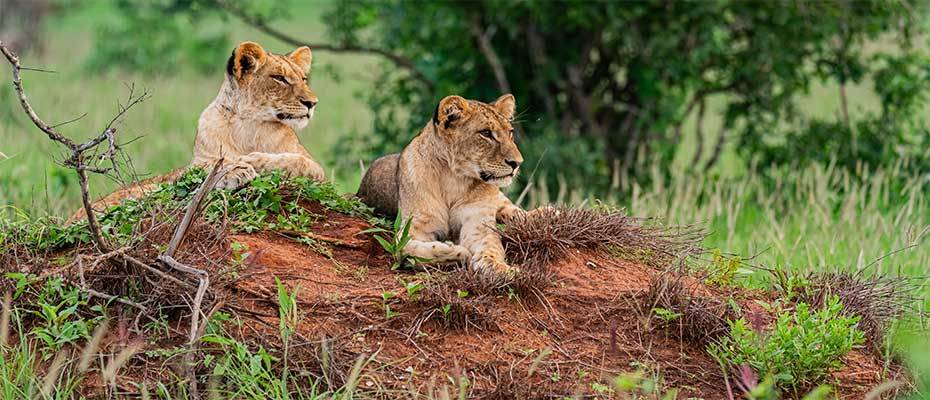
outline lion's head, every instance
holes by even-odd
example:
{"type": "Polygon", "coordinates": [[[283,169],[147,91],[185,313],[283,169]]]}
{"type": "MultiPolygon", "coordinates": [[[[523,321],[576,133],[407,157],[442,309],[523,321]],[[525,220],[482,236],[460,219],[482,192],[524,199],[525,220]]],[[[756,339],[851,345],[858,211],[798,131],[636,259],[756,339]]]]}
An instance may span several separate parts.
{"type": "Polygon", "coordinates": [[[279,55],[266,52],[259,44],[252,42],[243,42],[235,48],[227,63],[227,78],[233,90],[233,105],[237,114],[262,121],[283,123],[296,130],[305,127],[313,115],[318,99],[308,85],[307,74],[310,68],[312,57],[311,50],[306,46],[298,48],[287,55],[279,55]]]}
{"type": "Polygon", "coordinates": [[[515,100],[512,94],[506,94],[491,103],[465,99],[459,96],[448,96],[440,101],[433,118],[434,129],[448,148],[448,159],[454,173],[503,187],[511,184],[518,171],[523,158],[514,140],[512,122],[515,109],[515,100]]]}

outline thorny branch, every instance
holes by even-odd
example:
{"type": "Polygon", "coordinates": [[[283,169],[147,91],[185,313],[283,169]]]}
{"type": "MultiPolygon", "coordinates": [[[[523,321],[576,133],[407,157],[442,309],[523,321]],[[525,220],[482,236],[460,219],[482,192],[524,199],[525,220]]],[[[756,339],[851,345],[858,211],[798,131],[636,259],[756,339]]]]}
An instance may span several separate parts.
{"type": "Polygon", "coordinates": [[[116,132],[115,124],[134,106],[144,101],[149,97],[147,92],[137,95],[134,86],[130,85],[130,93],[126,105],[119,104],[117,113],[100,134],[82,143],[78,143],[66,137],[39,117],[27,99],[21,77],[21,71],[31,69],[22,67],[17,55],[0,40],[0,50],[11,65],[13,80],[12,82],[23,110],[29,117],[32,122],[52,140],[68,148],[70,155],[61,163],[65,166],[75,170],[78,176],[83,206],[93,240],[102,254],[110,251],[109,246],[104,239],[93,211],[88,186],[88,172],[104,174],[117,170],[117,156],[121,149],[115,140],[116,132]],[[106,142],[106,149],[98,154],[98,146],[106,142]],[[111,167],[100,167],[101,163],[107,161],[111,162],[111,167]]]}

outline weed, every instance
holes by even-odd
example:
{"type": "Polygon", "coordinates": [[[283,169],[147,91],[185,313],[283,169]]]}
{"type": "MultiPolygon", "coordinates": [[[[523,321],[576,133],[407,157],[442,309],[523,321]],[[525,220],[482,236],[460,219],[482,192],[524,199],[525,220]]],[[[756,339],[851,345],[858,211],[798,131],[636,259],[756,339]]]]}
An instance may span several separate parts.
{"type": "Polygon", "coordinates": [[[428,262],[428,260],[416,258],[408,255],[404,253],[404,247],[408,244],[411,239],[409,232],[412,221],[412,217],[404,221],[399,213],[398,213],[392,226],[392,230],[376,227],[363,231],[363,233],[376,233],[374,237],[383,249],[393,257],[393,263],[391,269],[396,270],[402,267],[405,261],[409,261],[412,265],[418,262],[428,262]],[[387,234],[387,236],[377,235],[377,233],[382,233],[387,234]]]}
{"type": "Polygon", "coordinates": [[[712,251],[713,258],[709,270],[709,274],[705,279],[705,283],[710,285],[725,286],[730,286],[734,285],[737,274],[743,271],[750,272],[745,270],[741,269],[742,261],[739,255],[729,256],[725,256],[719,248],[712,251]]]}
{"type": "Polygon", "coordinates": [[[391,304],[396,297],[396,293],[392,291],[386,291],[381,293],[382,301],[382,307],[385,315],[385,319],[389,319],[394,317],[398,314],[391,309],[391,304]]]}
{"type": "Polygon", "coordinates": [[[415,302],[419,300],[422,292],[425,287],[422,282],[416,281],[405,281],[401,278],[401,282],[407,292],[407,296],[410,301],[415,302]]]}
{"type": "Polygon", "coordinates": [[[842,358],[854,347],[861,345],[864,341],[864,334],[855,327],[860,318],[844,316],[839,298],[833,295],[820,310],[813,311],[807,303],[798,303],[793,311],[779,306],[776,321],[769,332],[758,332],[743,318],[730,322],[730,334],[709,345],[707,350],[725,366],[734,367],[745,364],[763,376],[771,376],[777,386],[796,388],[819,383],[831,373],[842,366],[842,358]]]}

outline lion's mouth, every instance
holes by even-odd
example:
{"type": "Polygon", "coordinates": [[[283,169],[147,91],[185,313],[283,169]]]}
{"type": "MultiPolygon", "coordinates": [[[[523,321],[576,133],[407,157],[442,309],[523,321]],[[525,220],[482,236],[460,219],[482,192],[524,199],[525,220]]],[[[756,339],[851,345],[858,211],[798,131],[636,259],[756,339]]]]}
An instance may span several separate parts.
{"type": "Polygon", "coordinates": [[[276,117],[280,120],[284,121],[285,120],[290,120],[301,119],[310,118],[309,113],[301,115],[280,112],[276,114],[276,117]]]}
{"type": "Polygon", "coordinates": [[[479,175],[483,182],[488,182],[510,178],[511,178],[515,175],[512,173],[498,176],[486,171],[480,171],[479,175]]]}

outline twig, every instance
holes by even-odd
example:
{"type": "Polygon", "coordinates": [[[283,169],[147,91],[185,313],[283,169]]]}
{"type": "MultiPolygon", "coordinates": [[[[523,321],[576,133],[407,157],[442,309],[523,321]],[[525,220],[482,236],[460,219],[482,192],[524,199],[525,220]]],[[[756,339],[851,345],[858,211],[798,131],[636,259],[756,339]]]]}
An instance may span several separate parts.
{"type": "MultiPolygon", "coordinates": [[[[79,273],[79,281],[80,289],[85,292],[94,297],[101,298],[108,301],[116,301],[123,304],[137,308],[143,313],[147,312],[147,308],[140,304],[124,298],[100,292],[90,288],[86,283],[84,275],[83,260],[83,255],[78,255],[77,262],[79,273]]],[[[98,259],[97,263],[99,263],[98,259]]]]}
{"type": "MultiPolygon", "coordinates": [[[[179,271],[193,275],[199,279],[199,284],[191,308],[192,312],[188,344],[190,357],[187,361],[192,361],[193,351],[198,338],[199,324],[202,302],[209,285],[209,276],[205,271],[179,263],[173,257],[166,255],[162,255],[157,258],[165,264],[179,271]]],[[[196,373],[191,362],[185,362],[185,367],[192,398],[196,398],[197,390],[197,384],[196,373]]]]}

